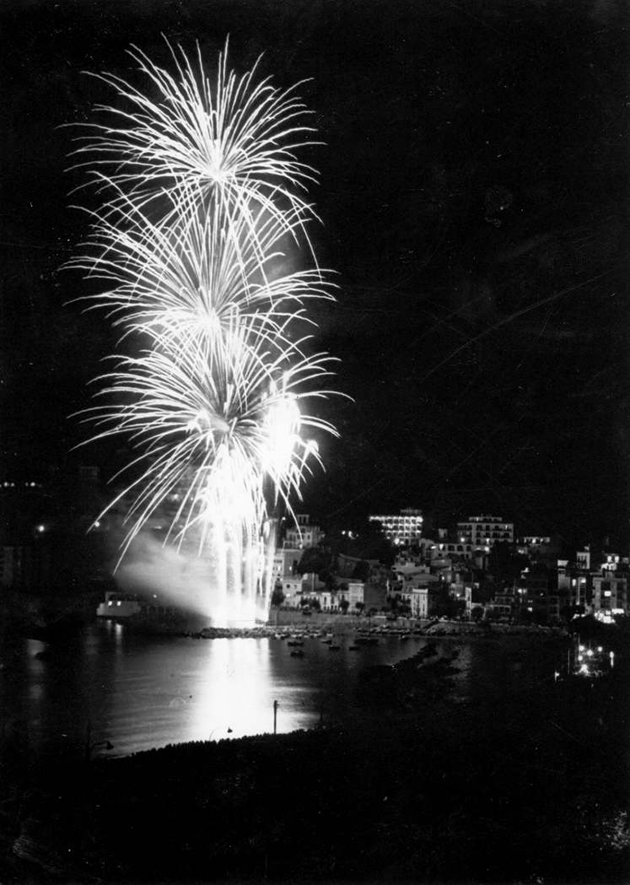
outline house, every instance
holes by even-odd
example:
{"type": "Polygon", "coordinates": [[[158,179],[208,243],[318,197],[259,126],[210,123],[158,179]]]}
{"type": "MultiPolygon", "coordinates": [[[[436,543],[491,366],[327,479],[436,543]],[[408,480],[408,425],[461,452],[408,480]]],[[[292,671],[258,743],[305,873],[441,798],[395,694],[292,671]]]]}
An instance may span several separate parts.
{"type": "Polygon", "coordinates": [[[299,606],[302,594],[302,578],[299,576],[289,576],[285,575],[276,580],[276,587],[280,588],[284,596],[283,605],[292,608],[298,608],[299,606]]]}
{"type": "Polygon", "coordinates": [[[362,606],[365,604],[365,582],[349,582],[348,584],[347,597],[350,610],[354,610],[357,609],[357,605],[362,606]]]}
{"type": "Polygon", "coordinates": [[[417,587],[404,592],[402,595],[409,605],[411,617],[422,619],[427,619],[429,616],[430,604],[429,591],[428,587],[417,587]]]}
{"type": "Polygon", "coordinates": [[[295,519],[295,525],[286,528],[283,547],[300,550],[317,546],[324,536],[324,532],[318,525],[310,523],[310,517],[306,514],[296,514],[295,519]]]}

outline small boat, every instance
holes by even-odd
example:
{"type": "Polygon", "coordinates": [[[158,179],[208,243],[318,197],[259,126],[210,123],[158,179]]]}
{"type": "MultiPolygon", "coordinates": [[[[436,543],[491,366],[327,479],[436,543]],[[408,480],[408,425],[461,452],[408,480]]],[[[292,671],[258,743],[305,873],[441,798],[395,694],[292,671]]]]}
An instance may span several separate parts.
{"type": "Polygon", "coordinates": [[[355,645],[349,645],[348,648],[349,651],[357,651],[359,650],[359,646],[355,645]]]}
{"type": "Polygon", "coordinates": [[[304,651],[300,649],[297,649],[290,652],[290,656],[296,658],[303,658],[304,656],[304,651]]]}
{"type": "Polygon", "coordinates": [[[330,644],[329,649],[331,651],[339,651],[341,648],[341,646],[336,644],[330,644]]]}
{"type": "Polygon", "coordinates": [[[98,606],[96,612],[97,617],[113,619],[117,620],[134,616],[139,614],[142,610],[142,606],[138,597],[130,594],[122,594],[113,591],[109,591],[105,595],[105,599],[98,606]]]}
{"type": "Polygon", "coordinates": [[[287,642],[287,646],[292,647],[300,647],[304,644],[302,640],[290,640],[287,642]]]}

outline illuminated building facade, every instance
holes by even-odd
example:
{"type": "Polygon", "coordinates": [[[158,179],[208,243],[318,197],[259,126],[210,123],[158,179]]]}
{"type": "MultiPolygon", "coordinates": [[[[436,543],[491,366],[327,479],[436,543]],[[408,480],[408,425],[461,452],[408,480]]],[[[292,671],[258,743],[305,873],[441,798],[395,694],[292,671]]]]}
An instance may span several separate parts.
{"type": "Polygon", "coordinates": [[[424,519],[422,510],[408,508],[402,510],[396,515],[369,515],[369,521],[380,523],[384,535],[393,543],[400,546],[413,546],[421,539],[424,519]]]}
{"type": "Polygon", "coordinates": [[[602,570],[602,574],[593,576],[593,608],[596,617],[600,616],[602,620],[607,620],[607,616],[624,615],[628,612],[628,583],[626,575],[617,575],[609,570],[602,570]]]}
{"type": "Polygon", "coordinates": [[[467,521],[457,523],[457,534],[462,544],[469,543],[476,547],[490,547],[495,543],[505,542],[511,544],[514,540],[514,524],[510,522],[504,522],[501,516],[483,515],[469,517],[467,521]]]}

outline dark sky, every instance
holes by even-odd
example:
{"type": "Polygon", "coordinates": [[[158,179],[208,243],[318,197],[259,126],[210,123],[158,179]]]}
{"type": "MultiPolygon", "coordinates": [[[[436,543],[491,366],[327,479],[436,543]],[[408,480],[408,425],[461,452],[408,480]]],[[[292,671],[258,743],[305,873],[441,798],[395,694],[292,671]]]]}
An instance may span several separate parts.
{"type": "MultiPolygon", "coordinates": [[[[414,505],[436,510],[440,520],[485,508],[515,520],[520,530],[560,532],[569,540],[584,541],[606,535],[627,542],[630,426],[627,229],[628,40],[625,3],[608,0],[459,0],[286,0],[144,0],[136,2],[5,0],[0,13],[2,86],[1,385],[2,471],[7,477],[63,462],[85,432],[68,413],[87,404],[86,385],[114,344],[104,320],[62,305],[85,290],[78,276],[57,271],[86,233],[84,216],[69,208],[79,175],[64,173],[73,132],[60,124],[89,120],[93,102],[112,98],[81,71],[112,71],[134,80],[133,63],[124,52],[133,42],[155,59],[167,59],[162,34],[190,49],[198,39],[210,67],[229,32],[233,65],[242,72],[264,51],[261,71],[283,88],[312,77],[301,89],[325,145],[308,156],[322,175],[311,195],[325,224],[315,232],[320,262],[338,271],[338,303],[319,315],[321,345],[342,359],[336,384],[355,400],[330,403],[327,414],[341,430],[341,439],[323,446],[328,472],[309,481],[305,504],[329,523],[366,511],[414,505]]],[[[106,474],[114,462],[110,450],[91,449],[70,458],[101,462],[106,474]]]]}

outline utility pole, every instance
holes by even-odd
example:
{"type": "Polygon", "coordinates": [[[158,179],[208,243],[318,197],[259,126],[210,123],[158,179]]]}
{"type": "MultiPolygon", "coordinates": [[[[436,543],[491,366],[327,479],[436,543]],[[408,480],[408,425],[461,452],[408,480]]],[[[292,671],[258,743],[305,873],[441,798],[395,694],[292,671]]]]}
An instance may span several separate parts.
{"type": "Polygon", "coordinates": [[[277,734],[277,712],[279,704],[278,700],[274,700],[273,705],[273,731],[274,735],[277,734]]]}

